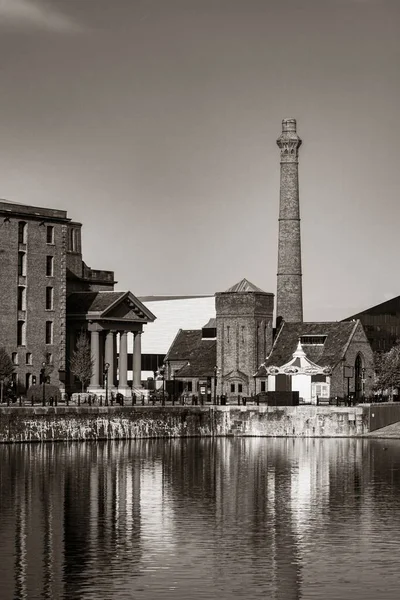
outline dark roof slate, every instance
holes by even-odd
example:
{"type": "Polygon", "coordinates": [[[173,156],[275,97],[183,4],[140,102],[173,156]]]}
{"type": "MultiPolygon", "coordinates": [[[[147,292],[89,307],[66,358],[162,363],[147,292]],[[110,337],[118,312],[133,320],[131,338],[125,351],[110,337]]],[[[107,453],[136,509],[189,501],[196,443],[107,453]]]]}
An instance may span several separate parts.
{"type": "Polygon", "coordinates": [[[258,292],[265,293],[265,292],[246,279],[244,278],[239,282],[234,285],[224,292],[226,293],[249,292],[258,292]]]}
{"type": "Polygon", "coordinates": [[[96,292],[72,292],[67,298],[67,313],[72,314],[85,314],[88,312],[102,312],[108,308],[119,299],[127,293],[125,292],[103,291],[98,291],[96,292]]]}
{"type": "Polygon", "coordinates": [[[174,360],[180,361],[184,360],[190,363],[183,367],[176,373],[177,377],[201,377],[212,376],[214,373],[214,368],[216,364],[216,339],[202,339],[202,330],[180,330],[177,335],[169,350],[165,360],[175,361],[174,360]]]}
{"type": "Polygon", "coordinates": [[[265,363],[266,366],[281,366],[288,363],[296,349],[299,338],[303,336],[327,335],[324,345],[313,345],[303,344],[304,351],[309,359],[322,367],[327,366],[333,366],[343,358],[347,344],[357,322],[328,322],[284,323],[276,338],[271,352],[265,363]]]}
{"type": "Polygon", "coordinates": [[[217,325],[216,320],[216,318],[210,318],[208,322],[204,325],[202,329],[216,329],[217,325]]]}

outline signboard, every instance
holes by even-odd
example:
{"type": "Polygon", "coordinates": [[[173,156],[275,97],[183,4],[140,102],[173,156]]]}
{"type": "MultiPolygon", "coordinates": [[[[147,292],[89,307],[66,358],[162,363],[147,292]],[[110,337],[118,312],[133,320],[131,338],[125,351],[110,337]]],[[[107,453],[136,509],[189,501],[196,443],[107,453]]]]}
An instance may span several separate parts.
{"type": "Polygon", "coordinates": [[[344,377],[347,378],[352,378],[354,373],[354,368],[351,366],[344,365],[344,377]]]}

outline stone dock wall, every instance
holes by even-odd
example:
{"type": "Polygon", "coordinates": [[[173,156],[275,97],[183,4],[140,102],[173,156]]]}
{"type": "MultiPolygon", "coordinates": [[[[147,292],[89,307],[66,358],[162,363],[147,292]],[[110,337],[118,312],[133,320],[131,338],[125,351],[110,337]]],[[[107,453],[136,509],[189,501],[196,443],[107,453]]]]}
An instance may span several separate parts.
{"type": "Polygon", "coordinates": [[[25,442],[97,440],[173,437],[214,436],[319,437],[345,437],[362,436],[376,428],[377,424],[381,427],[395,421],[400,421],[400,406],[387,407],[377,405],[351,407],[311,406],[285,407],[249,406],[199,406],[187,407],[183,406],[167,407],[156,406],[132,407],[90,407],[86,406],[52,407],[0,407],[0,443],[25,442]]]}

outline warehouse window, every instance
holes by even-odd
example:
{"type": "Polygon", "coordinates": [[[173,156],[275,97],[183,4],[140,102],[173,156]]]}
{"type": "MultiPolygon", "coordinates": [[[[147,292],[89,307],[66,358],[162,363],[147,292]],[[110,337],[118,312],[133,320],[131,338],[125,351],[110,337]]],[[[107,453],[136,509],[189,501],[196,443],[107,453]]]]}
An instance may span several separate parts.
{"type": "Polygon", "coordinates": [[[18,252],[18,276],[26,276],[26,254],[27,253],[19,251],[21,252],[18,252]]]}
{"type": "Polygon", "coordinates": [[[48,225],[46,229],[46,240],[47,244],[54,244],[54,227],[50,225],[48,225]]]}
{"type": "Polygon", "coordinates": [[[26,244],[27,236],[27,223],[22,221],[18,223],[18,243],[21,244],[26,244]]]}
{"type": "Polygon", "coordinates": [[[53,342],[53,322],[51,321],[46,321],[46,325],[45,342],[47,344],[52,344],[53,342]]]}
{"type": "Polygon", "coordinates": [[[26,322],[21,320],[17,322],[17,345],[20,346],[25,346],[26,344],[26,322]]]}
{"type": "Polygon", "coordinates": [[[46,287],[46,310],[53,310],[53,288],[51,287],[46,287]]]}
{"type": "Polygon", "coordinates": [[[22,286],[18,286],[18,300],[17,309],[20,311],[25,311],[26,309],[26,288],[22,286]]]}
{"type": "Polygon", "coordinates": [[[54,257],[52,256],[47,256],[46,259],[46,276],[48,276],[50,277],[54,276],[54,257]]]}

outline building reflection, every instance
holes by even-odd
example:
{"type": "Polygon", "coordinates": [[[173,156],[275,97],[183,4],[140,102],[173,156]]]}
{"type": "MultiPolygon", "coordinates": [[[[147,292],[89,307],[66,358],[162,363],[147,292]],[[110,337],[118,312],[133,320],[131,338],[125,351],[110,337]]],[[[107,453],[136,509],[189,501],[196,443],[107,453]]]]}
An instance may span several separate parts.
{"type": "Polygon", "coordinates": [[[330,561],[329,548],[346,543],[360,543],[372,553],[372,535],[377,522],[383,524],[389,503],[392,509],[390,527],[396,527],[400,494],[400,442],[356,439],[205,439],[150,440],[104,443],[13,445],[0,447],[0,530],[2,542],[0,550],[0,598],[82,598],[91,588],[100,589],[103,597],[118,597],[115,584],[123,598],[137,581],[162,583],[165,573],[195,569],[204,585],[238,595],[255,588],[263,590],[266,597],[289,600],[304,597],[304,584],[317,571],[319,560],[330,561]],[[357,540],[351,538],[348,524],[357,527],[357,540]]]}

